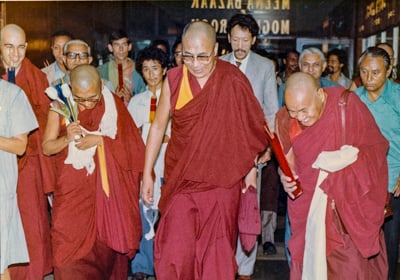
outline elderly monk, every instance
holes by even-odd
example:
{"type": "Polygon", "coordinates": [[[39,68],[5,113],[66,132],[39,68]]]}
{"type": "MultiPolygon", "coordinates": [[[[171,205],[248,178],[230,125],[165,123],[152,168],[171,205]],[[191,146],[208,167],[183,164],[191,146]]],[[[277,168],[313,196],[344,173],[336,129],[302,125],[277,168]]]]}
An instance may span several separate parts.
{"type": "MultiPolygon", "coordinates": [[[[288,79],[285,94],[286,110],[289,116],[286,120],[278,113],[276,127],[286,149],[290,148],[288,155],[289,161],[298,177],[304,191],[303,195],[294,200],[287,201],[292,234],[288,244],[291,255],[290,279],[385,279],[387,275],[387,263],[382,230],[388,178],[386,156],[388,143],[381,133],[368,109],[354,93],[349,94],[345,108],[345,118],[342,117],[340,102],[344,87],[320,88],[318,81],[308,73],[295,73],[288,79]],[[342,128],[342,118],[345,123],[345,129],[342,128]]],[[[297,188],[296,182],[292,182],[290,178],[282,174],[281,180],[288,195],[293,198],[292,192],[297,188]]]]}
{"type": "Polygon", "coordinates": [[[29,265],[23,264],[14,266],[10,268],[10,272],[12,279],[30,279],[35,280],[40,279],[52,271],[51,258],[50,235],[50,228],[47,199],[44,192],[54,184],[50,160],[42,154],[41,144],[43,131],[45,126],[50,100],[47,97],[44,92],[48,85],[46,75],[30,62],[25,56],[27,45],[25,33],[23,29],[17,25],[13,24],[9,24],[4,26],[1,30],[0,38],[1,58],[4,68],[9,70],[14,69],[14,71],[8,71],[2,78],[6,80],[13,81],[25,92],[32,107],[39,124],[39,129],[29,133],[26,153],[18,159],[19,178],[17,188],[18,202],[27,243],[30,261],[29,265]]]}
{"type": "MultiPolygon", "coordinates": [[[[56,166],[59,173],[57,183],[54,189],[52,235],[55,279],[127,279],[128,258],[132,258],[138,248],[141,234],[141,225],[139,213],[139,174],[142,170],[144,157],[144,144],[138,131],[123,102],[102,85],[98,71],[91,65],[80,65],[71,71],[70,82],[73,98],[77,104],[79,112],[78,121],[70,122],[54,111],[50,110],[43,141],[43,150],[46,155],[55,155],[56,166]]],[[[60,107],[55,100],[51,106],[60,107]]]]}
{"type": "Polygon", "coordinates": [[[210,24],[202,21],[188,23],[184,30],[182,40],[184,65],[171,69],[165,82],[156,115],[147,141],[145,166],[142,189],[142,198],[147,203],[153,203],[153,186],[152,169],[159,150],[170,115],[172,115],[172,130],[165,161],[165,183],[163,187],[159,206],[161,217],[155,240],[155,267],[157,279],[234,279],[237,268],[234,254],[237,237],[237,216],[240,190],[256,183],[256,170],[254,166],[256,155],[266,147],[266,134],[263,128],[264,115],[247,79],[237,67],[216,58],[218,46],[214,29],[210,24]]]}

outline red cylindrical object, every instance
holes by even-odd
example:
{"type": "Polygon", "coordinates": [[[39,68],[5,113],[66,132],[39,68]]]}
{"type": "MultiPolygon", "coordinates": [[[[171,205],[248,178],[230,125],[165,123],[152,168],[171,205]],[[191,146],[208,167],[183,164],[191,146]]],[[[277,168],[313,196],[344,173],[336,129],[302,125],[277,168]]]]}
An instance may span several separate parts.
{"type": "Polygon", "coordinates": [[[271,137],[268,132],[268,138],[271,148],[274,153],[276,158],[283,173],[297,183],[297,188],[292,193],[296,199],[298,197],[303,193],[303,190],[300,185],[300,181],[297,179],[295,179],[287,161],[286,157],[282,149],[281,143],[280,142],[276,134],[274,132],[271,137]]]}
{"type": "Polygon", "coordinates": [[[119,63],[118,66],[118,83],[119,89],[122,89],[124,85],[123,78],[123,68],[122,64],[119,63]]]}

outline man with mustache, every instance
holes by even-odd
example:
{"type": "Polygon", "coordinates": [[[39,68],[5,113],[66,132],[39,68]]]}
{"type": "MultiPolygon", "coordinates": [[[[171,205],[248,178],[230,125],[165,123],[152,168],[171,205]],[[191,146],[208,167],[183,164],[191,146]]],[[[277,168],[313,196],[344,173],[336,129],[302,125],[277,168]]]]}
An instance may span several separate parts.
{"type": "MultiPolygon", "coordinates": [[[[255,95],[259,103],[263,110],[265,119],[272,125],[274,124],[275,114],[278,110],[277,89],[275,71],[272,61],[257,54],[250,49],[255,45],[259,29],[258,24],[250,14],[236,14],[229,20],[227,28],[228,34],[228,39],[232,48],[232,52],[220,58],[237,66],[244,73],[249,80],[255,95]]],[[[279,179],[277,173],[277,165],[271,160],[269,165],[260,167],[259,177],[261,177],[261,170],[266,183],[265,187],[262,191],[267,193],[265,196],[268,200],[262,212],[263,224],[263,242],[267,246],[263,249],[267,253],[272,254],[276,253],[276,249],[274,245],[274,232],[276,228],[277,210],[277,206],[279,190],[279,179]]],[[[239,268],[238,272],[240,279],[249,279],[253,273],[257,252],[257,246],[255,246],[251,252],[245,252],[238,240],[236,258],[239,268]]],[[[265,156],[260,158],[259,162],[264,163],[271,158],[268,152],[265,156]]]]}

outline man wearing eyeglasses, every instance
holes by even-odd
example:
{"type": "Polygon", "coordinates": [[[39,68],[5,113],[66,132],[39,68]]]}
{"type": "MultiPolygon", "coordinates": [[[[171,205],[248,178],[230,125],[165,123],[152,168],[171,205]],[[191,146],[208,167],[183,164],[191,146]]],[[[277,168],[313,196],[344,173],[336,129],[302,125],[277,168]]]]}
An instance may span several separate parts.
{"type": "MultiPolygon", "coordinates": [[[[59,172],[54,190],[52,232],[54,279],[127,279],[128,259],[132,258],[138,248],[141,235],[141,226],[139,210],[139,182],[144,160],[144,145],[138,130],[122,100],[108,90],[102,83],[97,69],[89,65],[79,65],[70,72],[70,85],[73,98],[78,107],[78,121],[70,123],[55,111],[50,110],[43,140],[43,152],[47,155],[54,155],[56,168],[59,172]]],[[[53,107],[57,107],[57,101],[52,102],[53,107]]]]}
{"type": "Polygon", "coordinates": [[[91,50],[88,44],[85,42],[81,40],[72,40],[67,42],[64,46],[64,52],[63,50],[64,58],[64,63],[66,66],[67,70],[71,71],[76,67],[83,64],[91,64],[93,60],[93,58],[91,55],[91,50]]]}
{"type": "MultiPolygon", "coordinates": [[[[231,44],[232,52],[220,58],[237,66],[246,76],[249,80],[259,104],[262,108],[266,119],[273,127],[275,115],[278,110],[277,87],[274,66],[270,60],[255,53],[251,49],[255,44],[259,30],[259,26],[251,14],[235,14],[228,22],[227,28],[228,36],[228,40],[231,44]]],[[[261,165],[259,169],[259,181],[261,184],[261,174],[268,179],[263,188],[263,192],[267,191],[268,195],[265,196],[268,202],[262,205],[267,204],[268,208],[262,211],[263,223],[263,243],[269,246],[267,251],[271,254],[276,253],[274,238],[274,232],[276,227],[279,186],[279,180],[276,163],[269,161],[268,166],[261,165]]],[[[245,252],[238,239],[236,258],[239,268],[238,273],[240,279],[249,279],[253,272],[257,254],[257,246],[255,246],[251,252],[245,252]]],[[[267,158],[260,159],[260,163],[264,163],[270,159],[270,155],[266,154],[267,158]]]]}
{"type": "Polygon", "coordinates": [[[0,39],[1,59],[6,72],[3,79],[15,82],[26,94],[38,121],[39,128],[28,135],[28,142],[25,154],[18,158],[19,175],[17,189],[18,204],[25,233],[30,260],[29,264],[10,266],[11,279],[26,279],[30,280],[41,279],[52,271],[51,260],[50,233],[50,226],[48,218],[47,198],[44,193],[53,186],[54,181],[51,163],[49,158],[44,157],[41,146],[42,137],[50,101],[44,93],[48,86],[48,82],[45,74],[25,57],[27,45],[25,32],[20,26],[13,24],[7,24],[1,30],[0,39]]]}
{"type": "MultiPolygon", "coordinates": [[[[94,59],[91,55],[91,49],[89,45],[83,40],[75,39],[76,40],[71,40],[67,42],[64,46],[63,53],[63,58],[64,64],[67,70],[68,70],[62,79],[59,79],[52,83],[54,85],[61,84],[69,82],[69,73],[79,65],[90,65],[94,59]]],[[[110,91],[114,92],[116,90],[108,80],[103,80],[106,86],[110,91]]]]}
{"type": "Polygon", "coordinates": [[[193,21],[184,28],[182,39],[184,65],[171,69],[164,83],[160,100],[147,142],[145,166],[143,175],[142,196],[144,202],[151,205],[154,201],[153,192],[154,185],[152,171],[170,115],[172,115],[172,129],[170,143],[166,151],[164,184],[159,205],[161,216],[155,239],[155,267],[157,279],[234,279],[237,271],[237,266],[234,254],[237,238],[237,214],[241,189],[244,194],[250,185],[256,186],[256,171],[254,167],[256,155],[265,148],[267,141],[263,127],[264,115],[248,81],[238,68],[217,58],[218,45],[214,28],[208,23],[203,21],[193,21]]]}

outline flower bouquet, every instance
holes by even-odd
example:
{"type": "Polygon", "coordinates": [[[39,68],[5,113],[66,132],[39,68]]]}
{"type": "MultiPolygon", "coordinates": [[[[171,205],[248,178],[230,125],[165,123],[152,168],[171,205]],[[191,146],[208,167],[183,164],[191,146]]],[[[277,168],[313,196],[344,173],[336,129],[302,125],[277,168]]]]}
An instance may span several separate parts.
{"type": "Polygon", "coordinates": [[[52,104],[50,110],[54,111],[63,116],[71,122],[74,122],[78,120],[78,112],[77,103],[75,103],[72,97],[72,93],[70,89],[69,85],[64,83],[65,84],[60,84],[47,88],[45,92],[52,100],[58,101],[59,107],[52,104]]]}

